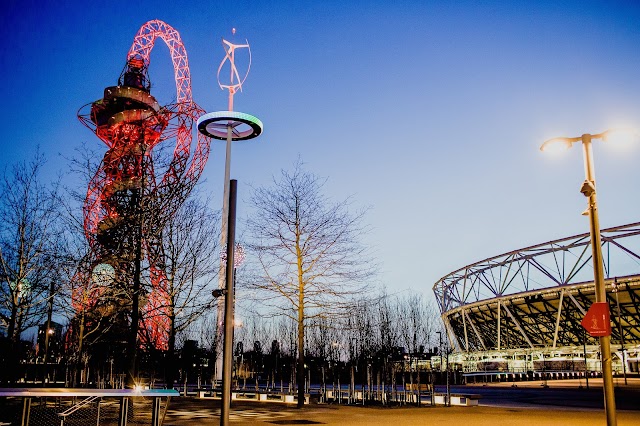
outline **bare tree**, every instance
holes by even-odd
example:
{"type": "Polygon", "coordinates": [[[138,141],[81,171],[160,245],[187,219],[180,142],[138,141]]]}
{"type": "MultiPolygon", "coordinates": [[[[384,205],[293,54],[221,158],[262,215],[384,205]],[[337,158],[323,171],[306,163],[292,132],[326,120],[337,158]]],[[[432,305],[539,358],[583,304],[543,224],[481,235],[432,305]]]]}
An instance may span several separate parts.
{"type": "Polygon", "coordinates": [[[337,360],[336,348],[341,340],[339,330],[344,329],[342,322],[338,319],[322,317],[318,317],[311,321],[311,326],[308,333],[309,351],[320,363],[315,366],[321,370],[314,372],[320,376],[322,391],[326,393],[326,379],[327,369],[331,370],[331,366],[332,362],[337,360]]]}
{"type": "MultiPolygon", "coordinates": [[[[414,390],[414,367],[417,367],[415,360],[419,353],[424,353],[424,349],[429,340],[429,335],[431,323],[430,312],[429,307],[421,296],[415,293],[411,293],[403,297],[396,298],[396,304],[398,323],[398,327],[400,342],[406,350],[408,358],[409,376],[410,389],[414,390]]],[[[418,370],[417,385],[420,386],[420,375],[418,370]]],[[[403,361],[403,373],[406,366],[403,361]]]]}
{"type": "Polygon", "coordinates": [[[5,330],[8,341],[8,356],[14,355],[14,347],[19,341],[23,331],[40,323],[46,315],[46,304],[50,297],[50,283],[55,277],[56,265],[52,262],[56,260],[51,254],[55,253],[58,245],[58,228],[59,212],[57,196],[58,186],[57,182],[47,185],[42,176],[42,169],[45,163],[44,157],[38,152],[31,161],[15,164],[12,168],[4,170],[0,180],[0,328],[5,330]]]}
{"type": "Polygon", "coordinates": [[[63,217],[68,269],[58,282],[58,295],[60,302],[57,306],[56,313],[65,317],[69,323],[69,328],[66,345],[70,363],[74,366],[71,378],[74,386],[78,384],[78,372],[80,381],[89,380],[89,374],[98,375],[100,370],[119,373],[124,368],[125,360],[122,354],[129,322],[128,318],[130,309],[128,289],[122,285],[114,267],[106,262],[97,264],[93,260],[92,253],[84,227],[83,208],[87,195],[87,184],[95,174],[99,166],[102,156],[100,151],[91,145],[84,144],[75,149],[75,155],[65,159],[70,173],[74,176],[70,186],[65,186],[64,196],[60,203],[64,211],[63,217]]]}
{"type": "Polygon", "coordinates": [[[380,297],[377,304],[377,331],[375,344],[378,348],[378,356],[383,376],[382,380],[386,383],[390,383],[394,393],[396,390],[396,384],[395,363],[391,362],[394,355],[394,348],[399,347],[398,319],[396,315],[397,311],[394,309],[392,299],[385,292],[380,297]]]}
{"type": "Polygon", "coordinates": [[[273,185],[256,189],[251,199],[256,214],[248,222],[248,227],[254,241],[251,247],[255,252],[260,266],[260,278],[253,282],[254,286],[266,292],[264,302],[284,315],[290,315],[292,308],[297,326],[298,355],[297,368],[298,408],[304,404],[304,356],[305,328],[312,317],[338,315],[348,304],[350,296],[362,291],[364,280],[370,277],[372,273],[366,248],[358,241],[367,230],[362,222],[365,211],[350,211],[350,199],[340,202],[332,202],[321,193],[325,180],[303,170],[302,163],[298,160],[292,172],[282,171],[278,180],[274,178],[273,185]]]}
{"type": "MultiPolygon", "coordinates": [[[[193,323],[202,317],[215,303],[211,293],[218,270],[219,262],[216,257],[218,245],[218,215],[208,207],[208,201],[201,199],[194,193],[178,210],[167,223],[161,236],[162,244],[162,261],[163,270],[166,275],[165,288],[161,289],[165,292],[165,303],[146,313],[153,323],[154,317],[168,316],[168,359],[167,382],[170,387],[174,379],[172,366],[176,347],[176,335],[184,331],[193,323]]],[[[143,330],[145,334],[151,330],[143,330]]]]}
{"type": "MultiPolygon", "coordinates": [[[[135,240],[136,268],[139,268],[140,293],[138,310],[134,310],[131,276],[119,274],[110,264],[109,259],[97,265],[101,273],[96,273],[95,253],[91,252],[85,236],[82,217],[78,215],[86,197],[86,185],[93,177],[100,164],[99,150],[94,150],[85,145],[77,149],[74,157],[68,159],[71,169],[82,183],[79,188],[68,189],[69,197],[76,204],[67,208],[70,228],[76,228],[80,239],[76,245],[85,255],[81,273],[71,283],[67,293],[76,297],[71,316],[75,332],[73,337],[78,350],[83,351],[98,343],[120,339],[128,333],[130,345],[132,328],[137,331],[136,338],[153,356],[158,354],[154,342],[160,337],[166,344],[166,380],[169,385],[175,377],[177,338],[194,332],[192,327],[207,311],[213,302],[211,291],[219,263],[217,256],[219,228],[216,224],[219,219],[218,214],[207,207],[211,203],[196,190],[192,191],[185,202],[177,205],[177,211],[168,211],[150,195],[144,197],[139,208],[142,223],[153,231],[154,242],[151,246],[135,240]],[[153,266],[146,258],[145,253],[154,259],[153,266]],[[122,330],[122,325],[129,327],[129,332],[122,330]],[[138,314],[140,321],[134,321],[138,314]]],[[[174,156],[172,150],[162,144],[152,153],[155,172],[160,176],[174,156]]]]}
{"type": "Polygon", "coordinates": [[[210,368],[210,374],[209,378],[213,386],[216,377],[215,366],[215,362],[218,351],[220,351],[218,335],[218,326],[217,317],[215,311],[208,314],[202,315],[198,320],[192,323],[182,332],[177,334],[176,343],[176,347],[179,347],[181,344],[180,340],[192,339],[197,340],[208,356],[208,364],[210,368]]]}

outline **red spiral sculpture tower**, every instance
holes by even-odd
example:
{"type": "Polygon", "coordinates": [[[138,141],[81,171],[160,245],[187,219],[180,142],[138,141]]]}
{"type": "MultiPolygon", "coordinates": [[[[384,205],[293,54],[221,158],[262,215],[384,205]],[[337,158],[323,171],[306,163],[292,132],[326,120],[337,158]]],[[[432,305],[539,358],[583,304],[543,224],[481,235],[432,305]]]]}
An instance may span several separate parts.
{"type": "MultiPolygon", "coordinates": [[[[104,90],[104,97],[83,107],[78,114],[79,119],[105,143],[108,148],[96,174],[90,181],[83,209],[85,234],[90,246],[90,253],[87,260],[92,273],[86,273],[73,295],[73,303],[76,310],[90,309],[102,297],[113,291],[96,277],[96,271],[113,268],[112,286],[119,285],[124,292],[140,296],[140,320],[139,337],[159,349],[166,349],[170,314],[169,296],[162,252],[161,232],[166,223],[188,195],[200,176],[208,157],[211,139],[199,133],[193,156],[189,162],[193,136],[192,127],[196,119],[205,112],[192,100],[190,73],[186,51],[177,31],[163,21],[153,20],[146,23],[140,28],[128,53],[125,67],[116,86],[108,87],[104,90]],[[175,103],[161,107],[150,92],[148,73],[151,52],[158,37],[162,39],[169,49],[173,63],[177,95],[175,103]],[[175,143],[172,159],[163,165],[154,164],[154,146],[175,143]],[[140,263],[148,261],[150,288],[140,288],[140,263]]],[[[136,321],[137,316],[135,303],[132,309],[131,321],[136,321]]]]}

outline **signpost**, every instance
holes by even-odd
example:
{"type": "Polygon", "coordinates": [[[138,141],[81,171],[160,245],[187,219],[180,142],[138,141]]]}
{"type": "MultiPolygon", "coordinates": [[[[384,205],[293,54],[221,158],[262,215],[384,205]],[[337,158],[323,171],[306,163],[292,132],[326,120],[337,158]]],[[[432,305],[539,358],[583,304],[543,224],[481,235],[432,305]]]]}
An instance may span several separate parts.
{"type": "Polygon", "coordinates": [[[582,327],[586,329],[589,334],[594,337],[611,336],[611,327],[609,310],[609,306],[607,302],[596,302],[591,305],[581,322],[582,327]]]}

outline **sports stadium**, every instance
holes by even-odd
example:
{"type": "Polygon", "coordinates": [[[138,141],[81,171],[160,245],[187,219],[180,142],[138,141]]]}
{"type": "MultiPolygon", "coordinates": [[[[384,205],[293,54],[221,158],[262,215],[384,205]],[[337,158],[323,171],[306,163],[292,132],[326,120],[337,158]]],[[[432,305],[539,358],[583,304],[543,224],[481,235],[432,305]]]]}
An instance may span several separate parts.
{"type": "MultiPolygon", "coordinates": [[[[449,357],[450,365],[468,375],[507,375],[514,379],[553,377],[581,377],[586,372],[597,375],[601,370],[598,340],[586,333],[580,323],[595,298],[590,235],[586,233],[540,244],[496,256],[465,266],[442,277],[433,287],[452,353],[449,357]]],[[[607,299],[610,309],[612,332],[611,338],[614,374],[638,373],[640,346],[640,325],[638,313],[640,302],[640,222],[601,230],[601,237],[607,299]]]]}

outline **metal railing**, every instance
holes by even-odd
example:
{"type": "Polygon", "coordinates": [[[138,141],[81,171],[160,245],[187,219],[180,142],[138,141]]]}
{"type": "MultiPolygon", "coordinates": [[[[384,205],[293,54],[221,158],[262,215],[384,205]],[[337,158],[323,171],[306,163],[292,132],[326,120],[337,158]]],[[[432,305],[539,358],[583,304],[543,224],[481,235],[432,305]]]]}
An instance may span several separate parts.
{"type": "Polygon", "coordinates": [[[84,389],[62,388],[0,388],[0,425],[43,426],[54,425],[69,426],[94,424],[98,426],[115,425],[119,426],[134,425],[144,425],[161,426],[171,397],[180,395],[177,391],[164,389],[141,390],[123,389],[84,389]]]}

